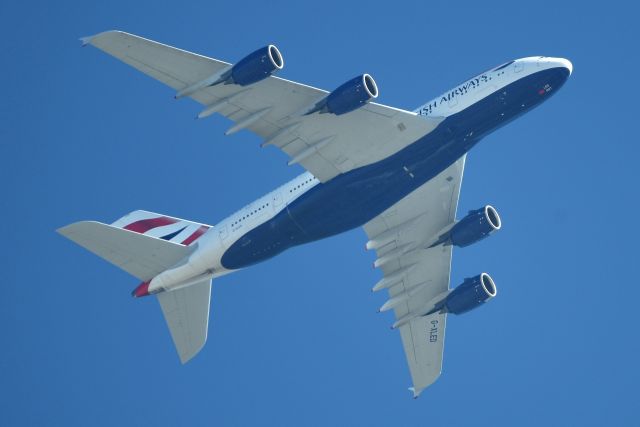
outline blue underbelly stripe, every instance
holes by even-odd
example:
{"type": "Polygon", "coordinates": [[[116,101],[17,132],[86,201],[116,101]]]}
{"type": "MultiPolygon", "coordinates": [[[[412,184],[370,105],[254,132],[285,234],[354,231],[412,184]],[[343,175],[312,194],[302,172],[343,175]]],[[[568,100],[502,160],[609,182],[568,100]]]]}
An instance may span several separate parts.
{"type": "Polygon", "coordinates": [[[546,83],[550,83],[556,92],[568,77],[568,69],[555,68],[533,74],[511,84],[458,113],[448,117],[432,132],[395,154],[379,162],[337,176],[326,183],[317,185],[291,203],[273,218],[245,234],[226,251],[222,258],[222,265],[228,269],[239,269],[272,257],[291,247],[341,233],[364,224],[440,173],[467,152],[483,137],[535,107],[548,98],[550,94],[542,96],[537,91],[546,83]]]}

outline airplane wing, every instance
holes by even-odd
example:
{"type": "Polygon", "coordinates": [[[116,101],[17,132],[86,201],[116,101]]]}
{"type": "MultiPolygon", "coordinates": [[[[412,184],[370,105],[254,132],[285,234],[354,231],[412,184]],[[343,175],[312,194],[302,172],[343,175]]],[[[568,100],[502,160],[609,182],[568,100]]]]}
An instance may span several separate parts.
{"type": "MultiPolygon", "coordinates": [[[[289,164],[300,164],[322,182],[353,169],[379,161],[395,153],[435,129],[442,119],[422,117],[411,112],[375,103],[369,103],[354,111],[343,115],[325,114],[304,115],[305,111],[327,95],[328,91],[271,76],[250,86],[226,85],[222,84],[201,89],[188,96],[205,106],[199,117],[204,117],[216,112],[236,122],[227,132],[227,135],[246,128],[264,139],[263,146],[275,145],[291,157],[289,164]]],[[[232,64],[176,48],[120,31],[109,31],[82,39],[84,44],[91,44],[178,91],[184,90],[228,68],[232,64]]]]}
{"type": "Polygon", "coordinates": [[[433,248],[428,247],[442,230],[454,222],[466,156],[464,156],[437,176],[363,226],[369,238],[367,248],[376,250],[377,258],[373,266],[381,268],[384,277],[373,290],[388,289],[390,299],[381,307],[381,311],[394,310],[396,318],[400,321],[412,318],[407,322],[402,324],[399,328],[413,383],[412,391],[415,397],[438,378],[441,372],[446,320],[446,314],[437,313],[422,317],[412,317],[433,300],[449,289],[450,270],[452,246],[439,245],[433,248]]]}

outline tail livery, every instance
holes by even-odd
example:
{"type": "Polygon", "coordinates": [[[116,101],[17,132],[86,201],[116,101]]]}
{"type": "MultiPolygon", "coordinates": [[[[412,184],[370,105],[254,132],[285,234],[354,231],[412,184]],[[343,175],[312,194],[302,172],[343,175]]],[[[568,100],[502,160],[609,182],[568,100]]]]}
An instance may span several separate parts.
{"type": "Polygon", "coordinates": [[[176,243],[187,246],[191,245],[211,227],[211,226],[171,217],[141,210],[137,210],[126,215],[111,224],[112,226],[176,243]]]}

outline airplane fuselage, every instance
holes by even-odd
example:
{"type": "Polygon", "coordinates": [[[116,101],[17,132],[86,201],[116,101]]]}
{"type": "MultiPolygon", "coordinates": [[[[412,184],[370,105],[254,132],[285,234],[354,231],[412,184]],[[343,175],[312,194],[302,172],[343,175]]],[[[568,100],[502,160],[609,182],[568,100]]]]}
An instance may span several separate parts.
{"type": "Polygon", "coordinates": [[[531,57],[508,62],[469,79],[412,112],[373,102],[380,92],[370,74],[360,74],[329,92],[273,75],[284,66],[283,56],[273,44],[259,48],[233,64],[199,55],[121,31],[106,31],[82,40],[176,90],[175,98],[189,97],[205,106],[197,118],[220,114],[235,123],[225,132],[227,136],[245,128],[263,138],[262,146],[276,146],[289,156],[288,165],[299,164],[309,171],[251,203],[213,226],[144,210],[131,211],[109,224],[97,221],[78,221],[55,231],[142,281],[131,293],[134,298],[156,295],[182,364],[192,359],[206,345],[213,279],[271,258],[287,249],[363,226],[368,239],[365,248],[376,252],[373,266],[380,269],[383,277],[372,287],[372,291],[387,290],[389,298],[378,311],[393,311],[408,364],[414,399],[442,373],[446,318],[478,308],[497,295],[495,283],[485,271],[451,287],[452,247],[468,247],[501,229],[501,220],[496,210],[487,204],[455,220],[467,152],[485,136],[545,101],[563,85],[573,70],[570,61],[561,58],[531,57]]]}
{"type": "Polygon", "coordinates": [[[270,258],[291,247],[341,233],[364,224],[390,207],[444,170],[467,152],[485,136],[540,104],[560,88],[571,73],[571,63],[559,58],[534,57],[516,60],[476,76],[415,110],[418,115],[444,118],[436,129],[384,160],[352,170],[323,183],[307,172],[228,217],[207,232],[199,242],[188,272],[181,266],[163,273],[152,281],[150,289],[168,289],[176,279],[207,271],[217,277],[270,258]]]}

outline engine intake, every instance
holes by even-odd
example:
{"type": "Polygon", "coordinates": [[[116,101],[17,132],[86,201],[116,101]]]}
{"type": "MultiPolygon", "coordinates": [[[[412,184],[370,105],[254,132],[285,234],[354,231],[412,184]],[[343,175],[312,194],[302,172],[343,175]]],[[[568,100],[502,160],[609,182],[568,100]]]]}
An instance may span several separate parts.
{"type": "Polygon", "coordinates": [[[454,314],[462,314],[480,306],[490,299],[497,295],[497,289],[493,280],[487,273],[483,273],[472,278],[465,279],[463,283],[450,292],[443,302],[441,306],[442,311],[454,314]]]}
{"type": "Polygon", "coordinates": [[[348,81],[333,91],[326,97],[316,104],[306,115],[317,112],[322,113],[331,113],[337,115],[342,115],[360,108],[371,100],[377,98],[379,93],[377,86],[372,76],[368,74],[363,74],[348,81]]]}

